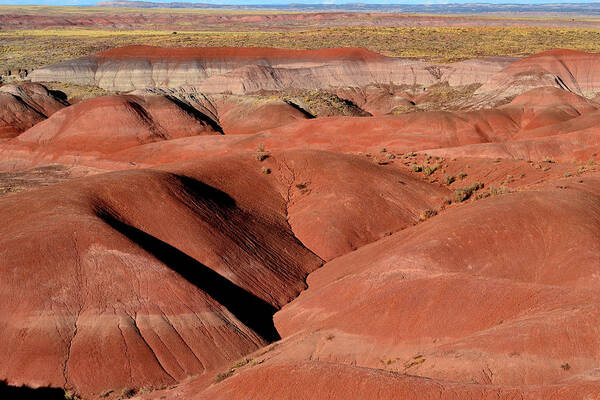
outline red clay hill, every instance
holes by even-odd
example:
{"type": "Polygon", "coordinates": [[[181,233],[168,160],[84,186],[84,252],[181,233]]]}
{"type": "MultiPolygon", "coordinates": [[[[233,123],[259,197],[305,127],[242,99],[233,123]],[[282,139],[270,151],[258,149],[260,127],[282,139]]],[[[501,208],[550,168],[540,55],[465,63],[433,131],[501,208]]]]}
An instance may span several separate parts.
{"type": "Polygon", "coordinates": [[[210,119],[194,109],[188,108],[171,99],[160,96],[139,97],[122,95],[100,97],[85,101],[59,111],[50,118],[23,133],[16,138],[17,141],[38,146],[42,145],[47,149],[54,147],[66,150],[109,152],[156,141],[173,139],[181,137],[210,134],[220,134],[219,129],[210,119]]]}
{"type": "Polygon", "coordinates": [[[41,121],[45,119],[68,104],[64,99],[58,97],[43,86],[39,84],[10,84],[0,87],[0,140],[16,136],[41,121]]]}
{"type": "Polygon", "coordinates": [[[362,49],[297,50],[220,48],[166,49],[144,46],[116,49],[38,70],[34,78],[108,87],[119,92],[68,105],[63,93],[47,90],[42,83],[20,82],[0,87],[0,295],[0,395],[21,390],[41,398],[53,390],[80,399],[351,399],[594,399],[600,396],[600,343],[596,329],[600,322],[600,117],[593,54],[557,50],[518,60],[471,60],[445,65],[384,57],[362,49]]]}
{"type": "Polygon", "coordinates": [[[164,48],[149,46],[127,46],[64,62],[35,70],[29,76],[33,82],[55,81],[87,85],[94,85],[110,90],[125,91],[148,88],[174,88],[184,86],[194,86],[203,92],[214,93],[231,92],[235,94],[246,94],[262,90],[277,90],[293,88],[313,89],[395,83],[400,84],[429,85],[443,81],[455,86],[477,83],[500,71],[511,60],[503,59],[479,60],[437,66],[421,61],[390,58],[364,49],[346,48],[311,50],[292,50],[268,48],[236,48],[208,47],[164,48]]]}

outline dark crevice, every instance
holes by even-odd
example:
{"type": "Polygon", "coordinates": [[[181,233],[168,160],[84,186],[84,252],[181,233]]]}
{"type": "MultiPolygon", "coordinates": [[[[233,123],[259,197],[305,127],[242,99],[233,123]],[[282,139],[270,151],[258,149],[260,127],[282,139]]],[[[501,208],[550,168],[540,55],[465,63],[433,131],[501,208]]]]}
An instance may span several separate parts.
{"type": "Polygon", "coordinates": [[[26,108],[36,113],[41,117],[44,118],[44,119],[48,117],[43,112],[36,108],[26,101],[20,96],[12,94],[11,95],[12,97],[20,103],[26,108]]]}
{"type": "Polygon", "coordinates": [[[98,206],[96,210],[96,215],[118,232],[122,234],[191,283],[206,293],[229,310],[233,314],[244,324],[254,331],[264,339],[270,342],[281,339],[273,324],[273,315],[277,310],[274,306],[250,293],[178,249],[143,231],[121,220],[119,216],[108,207],[98,206]]]}
{"type": "MultiPolygon", "coordinates": [[[[254,259],[259,259],[265,269],[282,279],[282,284],[295,286],[297,282],[293,272],[284,272],[287,267],[294,269],[299,267],[281,253],[286,251],[285,247],[265,241],[265,235],[267,231],[279,233],[284,241],[284,237],[291,240],[304,247],[292,232],[273,222],[256,216],[237,206],[235,200],[226,193],[197,180],[183,175],[171,175],[171,194],[201,219],[205,223],[214,227],[218,227],[221,234],[250,257],[254,259]],[[251,226],[257,229],[246,229],[251,226]],[[282,271],[285,275],[281,276],[282,271]]],[[[259,289],[254,294],[279,309],[282,305],[287,303],[291,298],[283,299],[279,298],[269,291],[259,289]]]]}
{"type": "Polygon", "coordinates": [[[226,193],[216,188],[197,180],[184,175],[171,175],[172,182],[179,190],[174,191],[172,194],[185,204],[188,204],[191,200],[197,207],[202,205],[193,199],[201,199],[208,204],[204,207],[207,213],[212,212],[216,212],[220,209],[230,210],[236,208],[236,203],[234,199],[226,193]],[[184,194],[188,197],[183,196],[184,194]]]}
{"type": "Polygon", "coordinates": [[[304,114],[308,119],[312,119],[316,118],[315,116],[297,104],[292,102],[293,101],[285,100],[284,102],[304,114]]]}
{"type": "Polygon", "coordinates": [[[12,400],[13,399],[54,400],[65,400],[65,391],[60,388],[54,388],[44,387],[35,389],[27,386],[13,386],[9,385],[4,381],[0,381],[0,399],[12,400]]]}
{"type": "MultiPolygon", "coordinates": [[[[173,375],[167,371],[165,367],[158,357],[151,345],[146,340],[138,326],[137,321],[137,316],[131,317],[133,316],[128,316],[132,323],[132,325],[136,332],[139,337],[152,355],[157,364],[164,372],[167,375],[175,382],[177,381],[173,375]]],[[[181,368],[177,360],[175,360],[178,365],[181,368]]]]}
{"type": "Polygon", "coordinates": [[[68,106],[71,104],[68,102],[68,98],[67,94],[59,90],[55,90],[47,89],[50,95],[66,106],[68,106]]]}
{"type": "Polygon", "coordinates": [[[199,110],[179,99],[173,96],[165,96],[174,103],[180,108],[195,118],[204,122],[209,125],[212,129],[221,134],[225,134],[222,128],[217,122],[207,115],[199,110]]]}
{"type": "Polygon", "coordinates": [[[346,107],[350,108],[354,108],[360,113],[364,113],[365,115],[363,116],[373,116],[373,115],[360,107],[355,103],[352,100],[340,97],[336,95],[342,102],[346,107]]]}
{"type": "Polygon", "coordinates": [[[562,89],[567,91],[572,92],[572,91],[565,83],[560,76],[555,76],[555,81],[562,89]]]}
{"type": "Polygon", "coordinates": [[[128,105],[138,116],[153,134],[157,137],[166,140],[171,138],[165,133],[160,125],[153,120],[152,116],[148,113],[146,109],[139,104],[133,101],[129,101],[128,105]]]}

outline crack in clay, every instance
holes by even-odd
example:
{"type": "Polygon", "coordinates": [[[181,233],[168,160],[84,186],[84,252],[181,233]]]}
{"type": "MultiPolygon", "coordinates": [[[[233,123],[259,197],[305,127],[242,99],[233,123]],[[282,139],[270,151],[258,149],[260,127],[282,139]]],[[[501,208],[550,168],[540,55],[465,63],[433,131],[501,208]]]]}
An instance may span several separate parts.
{"type": "Polygon", "coordinates": [[[177,381],[165,368],[160,360],[157,356],[153,348],[151,347],[142,334],[137,324],[137,315],[133,316],[135,317],[128,316],[131,320],[133,322],[133,326],[139,336],[148,349],[149,349],[157,363],[160,367],[173,381],[177,381]]]}
{"type": "Polygon", "coordinates": [[[81,307],[78,311],[74,321],[73,333],[67,345],[66,357],[63,366],[63,376],[65,381],[64,383],[64,387],[68,387],[68,365],[70,360],[72,347],[73,342],[79,330],[78,323],[79,317],[81,313],[81,307]]]}

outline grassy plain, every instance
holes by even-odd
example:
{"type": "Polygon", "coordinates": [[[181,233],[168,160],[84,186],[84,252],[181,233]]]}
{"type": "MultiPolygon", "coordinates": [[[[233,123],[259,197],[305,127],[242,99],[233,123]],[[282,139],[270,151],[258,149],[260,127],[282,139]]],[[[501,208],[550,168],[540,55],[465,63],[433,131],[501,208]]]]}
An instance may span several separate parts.
{"type": "MultiPolygon", "coordinates": [[[[216,27],[197,23],[190,28],[190,16],[193,25],[194,16],[217,14],[238,15],[250,12],[242,10],[136,9],[117,9],[120,16],[130,14],[139,17],[144,21],[151,21],[139,16],[155,13],[167,13],[171,15],[186,15],[185,22],[174,17],[173,29],[156,29],[149,25],[143,29],[126,27],[118,29],[106,25],[106,15],[117,11],[105,8],[14,6],[0,6],[0,18],[10,15],[39,17],[64,16],[65,25],[54,28],[38,29],[14,29],[0,28],[0,71],[21,68],[31,69],[119,46],[135,44],[150,44],[160,46],[261,46],[303,49],[356,46],[366,48],[389,56],[426,59],[431,61],[446,62],[486,56],[508,56],[521,57],[545,50],[557,48],[567,48],[600,53],[600,27],[556,27],[523,25],[515,26],[345,26],[325,27],[316,21],[310,29],[292,29],[284,23],[263,22],[254,24],[224,23],[216,27]],[[100,22],[84,26],[68,27],[70,15],[77,16],[100,16],[100,22]]],[[[251,11],[254,16],[268,11],[251,11]]],[[[462,16],[463,20],[468,23],[470,16],[462,16]]],[[[414,16],[415,24],[419,23],[418,17],[414,16]]]]}

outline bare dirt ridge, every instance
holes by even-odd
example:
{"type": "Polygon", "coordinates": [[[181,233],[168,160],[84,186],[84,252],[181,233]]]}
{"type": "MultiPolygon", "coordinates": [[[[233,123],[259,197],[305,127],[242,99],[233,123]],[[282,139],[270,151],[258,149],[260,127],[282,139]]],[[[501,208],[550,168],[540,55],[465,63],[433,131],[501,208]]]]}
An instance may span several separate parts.
{"type": "Polygon", "coordinates": [[[235,398],[294,399],[316,398],[415,399],[593,399],[599,396],[600,250],[600,80],[595,67],[600,55],[559,49],[520,59],[478,59],[449,64],[397,59],[353,47],[305,51],[264,48],[164,48],[137,46],[114,49],[35,70],[27,77],[35,82],[18,81],[0,87],[0,287],[0,394],[46,398],[230,399],[235,398]],[[71,88],[78,98],[46,86],[71,88]]]}

